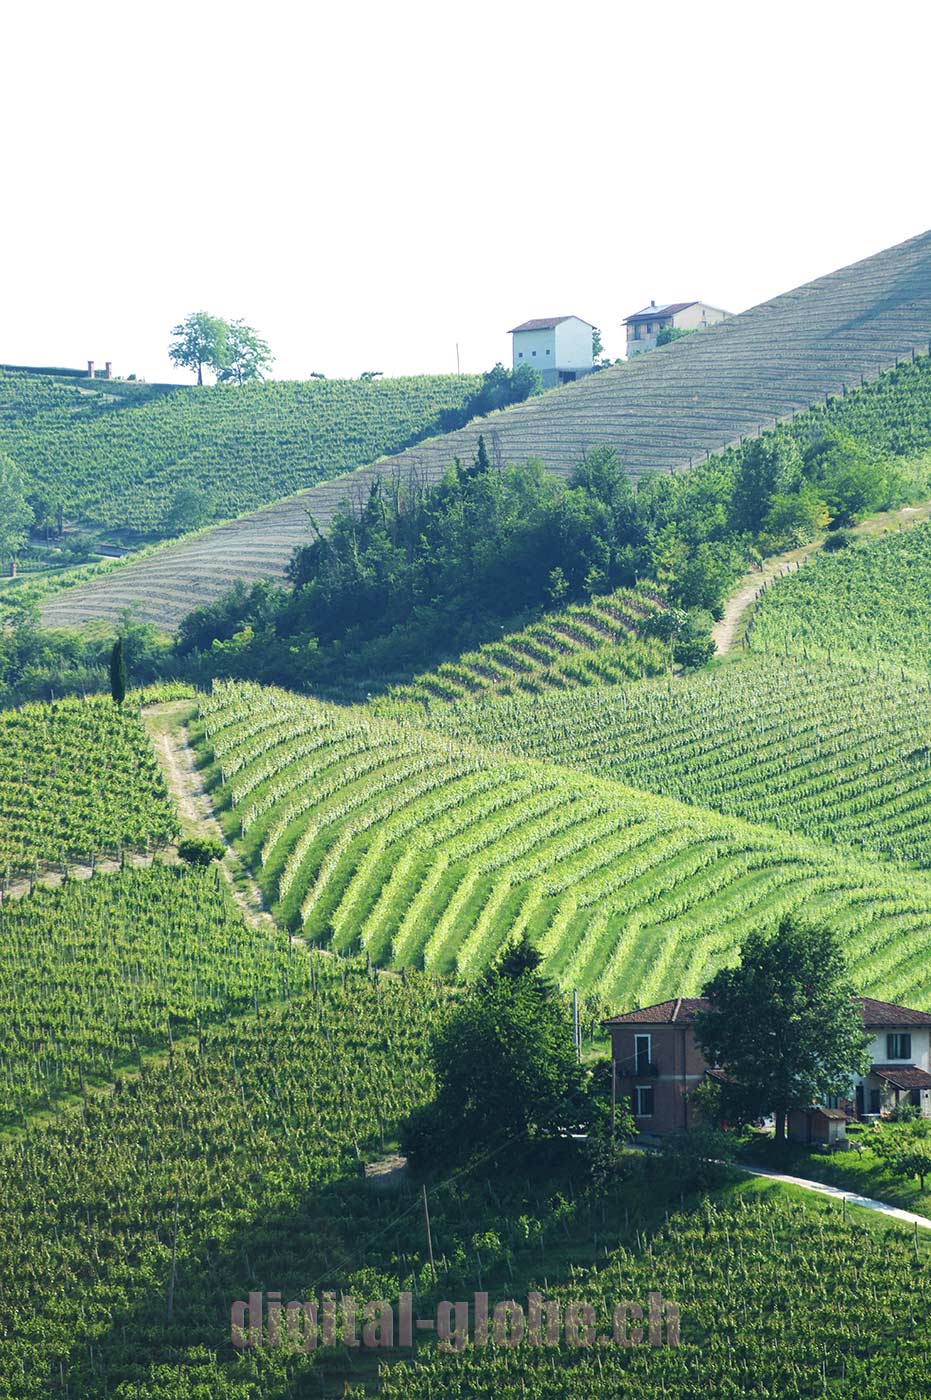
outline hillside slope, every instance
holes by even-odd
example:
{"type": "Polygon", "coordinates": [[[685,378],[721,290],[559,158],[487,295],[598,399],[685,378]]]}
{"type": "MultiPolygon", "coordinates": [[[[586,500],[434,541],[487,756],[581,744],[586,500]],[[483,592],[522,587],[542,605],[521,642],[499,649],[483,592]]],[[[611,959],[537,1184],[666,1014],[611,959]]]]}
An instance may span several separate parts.
{"type": "Polygon", "coordinates": [[[917,672],[875,671],[863,664],[829,665],[825,661],[762,656],[681,677],[614,687],[489,698],[458,705],[431,704],[423,723],[456,742],[494,746],[511,754],[568,766],[754,822],[931,868],[931,679],[917,672]]]}
{"type": "Polygon", "coordinates": [[[219,783],[214,796],[230,835],[238,838],[280,920],[336,950],[362,946],[378,961],[474,977],[516,931],[527,930],[545,956],[547,971],[564,986],[590,989],[623,1003],[694,993],[716,968],[733,956],[744,934],[791,910],[827,920],[842,933],[856,982],[865,992],[912,1003],[931,994],[931,876],[894,869],[877,860],[849,858],[823,846],[556,766],[519,760],[430,734],[422,729],[253,685],[217,684],[200,708],[219,783]]]}
{"type": "Polygon", "coordinates": [[[442,410],[460,408],[481,383],[475,377],[427,376],[371,381],[349,380],[253,383],[239,387],[149,386],[120,381],[65,379],[0,372],[0,450],[15,459],[31,487],[73,522],[148,535],[161,533],[179,490],[195,490],[203,499],[204,521],[229,519],[439,432],[442,410]]]}
{"type": "Polygon", "coordinates": [[[539,456],[556,473],[568,474],[589,449],[602,443],[616,446],[629,472],[687,469],[690,463],[847,387],[855,386],[901,358],[927,351],[931,337],[931,231],[805,285],[704,332],[561,389],[302,494],[51,600],[42,612],[47,625],[75,625],[95,617],[115,618],[128,603],[139,603],[141,617],[171,629],[192,606],[219,596],[235,578],[279,577],[294,546],[307,540],[307,510],[324,526],[349,489],[365,490],[372,474],[411,473],[435,481],[457,456],[471,458],[482,431],[495,461],[520,461],[539,456]]]}

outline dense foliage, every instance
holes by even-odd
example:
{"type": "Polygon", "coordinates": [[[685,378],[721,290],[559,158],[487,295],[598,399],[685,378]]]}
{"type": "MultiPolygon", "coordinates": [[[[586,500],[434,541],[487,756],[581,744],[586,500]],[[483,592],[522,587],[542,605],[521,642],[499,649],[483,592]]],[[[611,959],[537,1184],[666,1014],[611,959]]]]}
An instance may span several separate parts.
{"type": "Polygon", "coordinates": [[[34,863],[118,852],[123,848],[145,850],[174,839],[178,826],[153,749],[139,716],[131,707],[117,708],[110,699],[92,698],[86,701],[71,699],[25,706],[21,711],[0,711],[0,870],[28,870],[34,863]]]}
{"type": "Polygon", "coordinates": [[[830,521],[849,522],[927,488],[927,463],[902,465],[931,446],[931,371],[925,358],[883,375],[879,381],[742,444],[679,476],[643,475],[634,487],[612,448],[594,449],[566,482],[547,476],[539,463],[502,467],[491,462],[482,439],[472,464],[459,463],[431,490],[418,480],[373,481],[367,500],[343,503],[328,533],[296,552],[288,571],[294,593],[243,589],[193,613],[181,627],[181,654],[201,653],[205,674],[261,677],[295,687],[325,687],[349,680],[371,685],[473,646],[515,620],[649,578],[663,584],[672,605],[720,614],[724,596],[751,558],[813,539],[830,521]]]}
{"type": "MultiPolygon", "coordinates": [[[[856,665],[755,654],[721,668],[648,683],[485,699],[452,705],[432,704],[425,718],[430,728],[454,740],[503,747],[513,754],[579,768],[597,775],[781,829],[931,866],[931,677],[871,666],[868,647],[856,665]]],[[[780,580],[774,595],[793,580],[780,580]]]]}
{"type": "Polygon", "coordinates": [[[147,536],[171,533],[234,516],[398,450],[440,430],[440,411],[461,405],[480,386],[476,378],[439,376],[374,381],[269,382],[207,388],[133,385],[102,381],[92,386],[0,372],[0,452],[6,452],[23,472],[40,520],[62,506],[65,517],[83,524],[124,529],[147,536]],[[178,494],[194,491],[189,507],[204,506],[194,521],[177,518],[178,494]]]}
{"type": "Polygon", "coordinates": [[[916,1005],[931,992],[927,948],[931,878],[852,856],[566,769],[491,753],[413,726],[251,685],[219,685],[201,702],[206,744],[219,781],[213,797],[279,916],[314,940],[338,949],[362,947],[376,960],[474,978],[493,959],[506,939],[525,930],[546,958],[545,971],[566,988],[592,989],[620,1006],[697,992],[753,928],[769,927],[786,911],[825,919],[842,934],[860,990],[916,1005]]]}

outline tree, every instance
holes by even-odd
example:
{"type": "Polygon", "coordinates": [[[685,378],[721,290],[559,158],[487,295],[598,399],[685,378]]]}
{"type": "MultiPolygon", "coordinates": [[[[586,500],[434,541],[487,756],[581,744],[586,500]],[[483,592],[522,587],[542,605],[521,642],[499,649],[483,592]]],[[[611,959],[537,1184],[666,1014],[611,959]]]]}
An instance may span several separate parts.
{"type": "Polygon", "coordinates": [[[786,915],[773,933],[755,932],[744,943],[739,966],[719,971],[702,990],[711,1007],[696,1018],[695,1038],[709,1062],[724,1070],[723,1094],[734,1102],[734,1117],[755,1118],[770,1112],[775,1113],[777,1142],[784,1142],[787,1112],[792,1108],[806,1109],[832,1095],[848,1093],[853,1075],[868,1068],[867,1040],[848,979],[843,952],[832,929],[819,925],[806,925],[786,915]]]}
{"type": "Polygon", "coordinates": [[[402,1149],[417,1163],[434,1163],[473,1151],[503,1152],[536,1139],[563,1135],[585,1117],[587,1102],[585,1077],[577,1059],[570,1014],[562,996],[539,972],[540,954],[525,937],[501,957],[468,992],[434,1036],[431,1051],[437,1088],[435,1101],[411,1115],[403,1135],[402,1149]]]}
{"type": "Polygon", "coordinates": [[[241,319],[228,322],[225,352],[225,363],[218,373],[218,381],[239,384],[263,378],[274,362],[268,345],[253,328],[247,325],[241,319]]]}
{"type": "Polygon", "coordinates": [[[695,328],[688,328],[668,326],[661,329],[658,334],[656,340],[656,347],[658,348],[674,342],[692,334],[695,328]]]}
{"type": "Polygon", "coordinates": [[[592,327],[592,355],[593,361],[597,361],[603,354],[603,346],[600,329],[596,327],[592,327]]]}
{"type": "Polygon", "coordinates": [[[229,364],[227,347],[230,328],[227,322],[202,311],[191,314],[171,331],[176,341],[169,347],[169,357],[176,366],[196,372],[198,386],[203,385],[203,370],[208,367],[218,378],[229,364]]]}
{"type": "Polygon", "coordinates": [[[907,1178],[914,1177],[918,1178],[922,1195],[925,1190],[925,1180],[931,1173],[931,1121],[918,1118],[885,1128],[875,1141],[870,1144],[895,1175],[907,1178]]]}
{"type": "Polygon", "coordinates": [[[111,693],[114,702],[119,708],[124,703],[127,687],[127,674],[122,637],[118,637],[112,648],[109,664],[109,670],[111,693]]]}
{"type": "Polygon", "coordinates": [[[24,480],[17,466],[8,456],[0,452],[0,557],[13,558],[26,541],[29,527],[33,522],[34,513],[26,498],[24,480]]]}
{"type": "Polygon", "coordinates": [[[208,522],[212,509],[212,504],[208,495],[192,486],[181,486],[174,495],[171,505],[162,522],[162,532],[170,537],[199,529],[208,522]]]}

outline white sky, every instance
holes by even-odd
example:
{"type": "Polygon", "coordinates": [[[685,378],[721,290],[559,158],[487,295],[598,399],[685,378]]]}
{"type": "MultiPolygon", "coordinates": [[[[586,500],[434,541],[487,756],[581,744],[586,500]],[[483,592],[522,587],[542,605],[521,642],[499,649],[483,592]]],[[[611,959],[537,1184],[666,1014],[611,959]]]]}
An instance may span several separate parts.
{"type": "Polygon", "coordinates": [[[698,298],[737,311],[931,227],[928,61],[931,11],[924,0],[882,5],[860,0],[650,0],[583,3],[370,3],[301,5],[162,0],[158,5],[6,1],[0,13],[0,268],[0,362],[81,365],[89,358],[150,379],[184,379],[166,359],[170,328],[191,310],[243,318],[264,333],[277,357],[275,376],[453,371],[458,341],[463,371],[510,361],[509,327],[533,315],[576,314],[601,326],[607,353],[623,354],[622,317],[647,302],[698,298]]]}

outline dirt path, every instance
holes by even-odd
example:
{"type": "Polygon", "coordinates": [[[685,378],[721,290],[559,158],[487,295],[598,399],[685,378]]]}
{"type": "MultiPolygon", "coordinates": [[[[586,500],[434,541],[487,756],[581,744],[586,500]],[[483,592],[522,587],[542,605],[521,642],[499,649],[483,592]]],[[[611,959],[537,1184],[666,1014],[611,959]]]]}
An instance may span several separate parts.
{"type": "Polygon", "coordinates": [[[716,647],[716,655],[725,656],[743,636],[747,615],[768,583],[800,567],[808,557],[820,547],[820,542],[815,542],[766,560],[762,568],[745,576],[725,605],[724,617],[714,625],[711,635],[716,647]]]}
{"type": "Polygon", "coordinates": [[[267,931],[277,927],[265,904],[258,884],[227,840],[215,814],[212,803],[188,740],[188,721],[192,711],[191,701],[181,700],[150,706],[142,710],[142,718],[148,729],[170,794],[177,806],[184,835],[207,837],[222,842],[226,852],[220,868],[228,882],[235,901],[250,925],[267,931]]]}
{"type": "MultiPolygon", "coordinates": [[[[760,570],[749,573],[741,580],[725,606],[724,617],[714,625],[711,635],[716,647],[716,656],[726,656],[744,637],[749,616],[759,596],[769,583],[796,570],[813,554],[821,549],[824,540],[818,540],[766,560],[760,570]]],[[[908,506],[871,517],[853,528],[852,533],[859,536],[879,535],[895,529],[906,528],[927,519],[931,511],[931,501],[918,506],[908,506]]]]}

